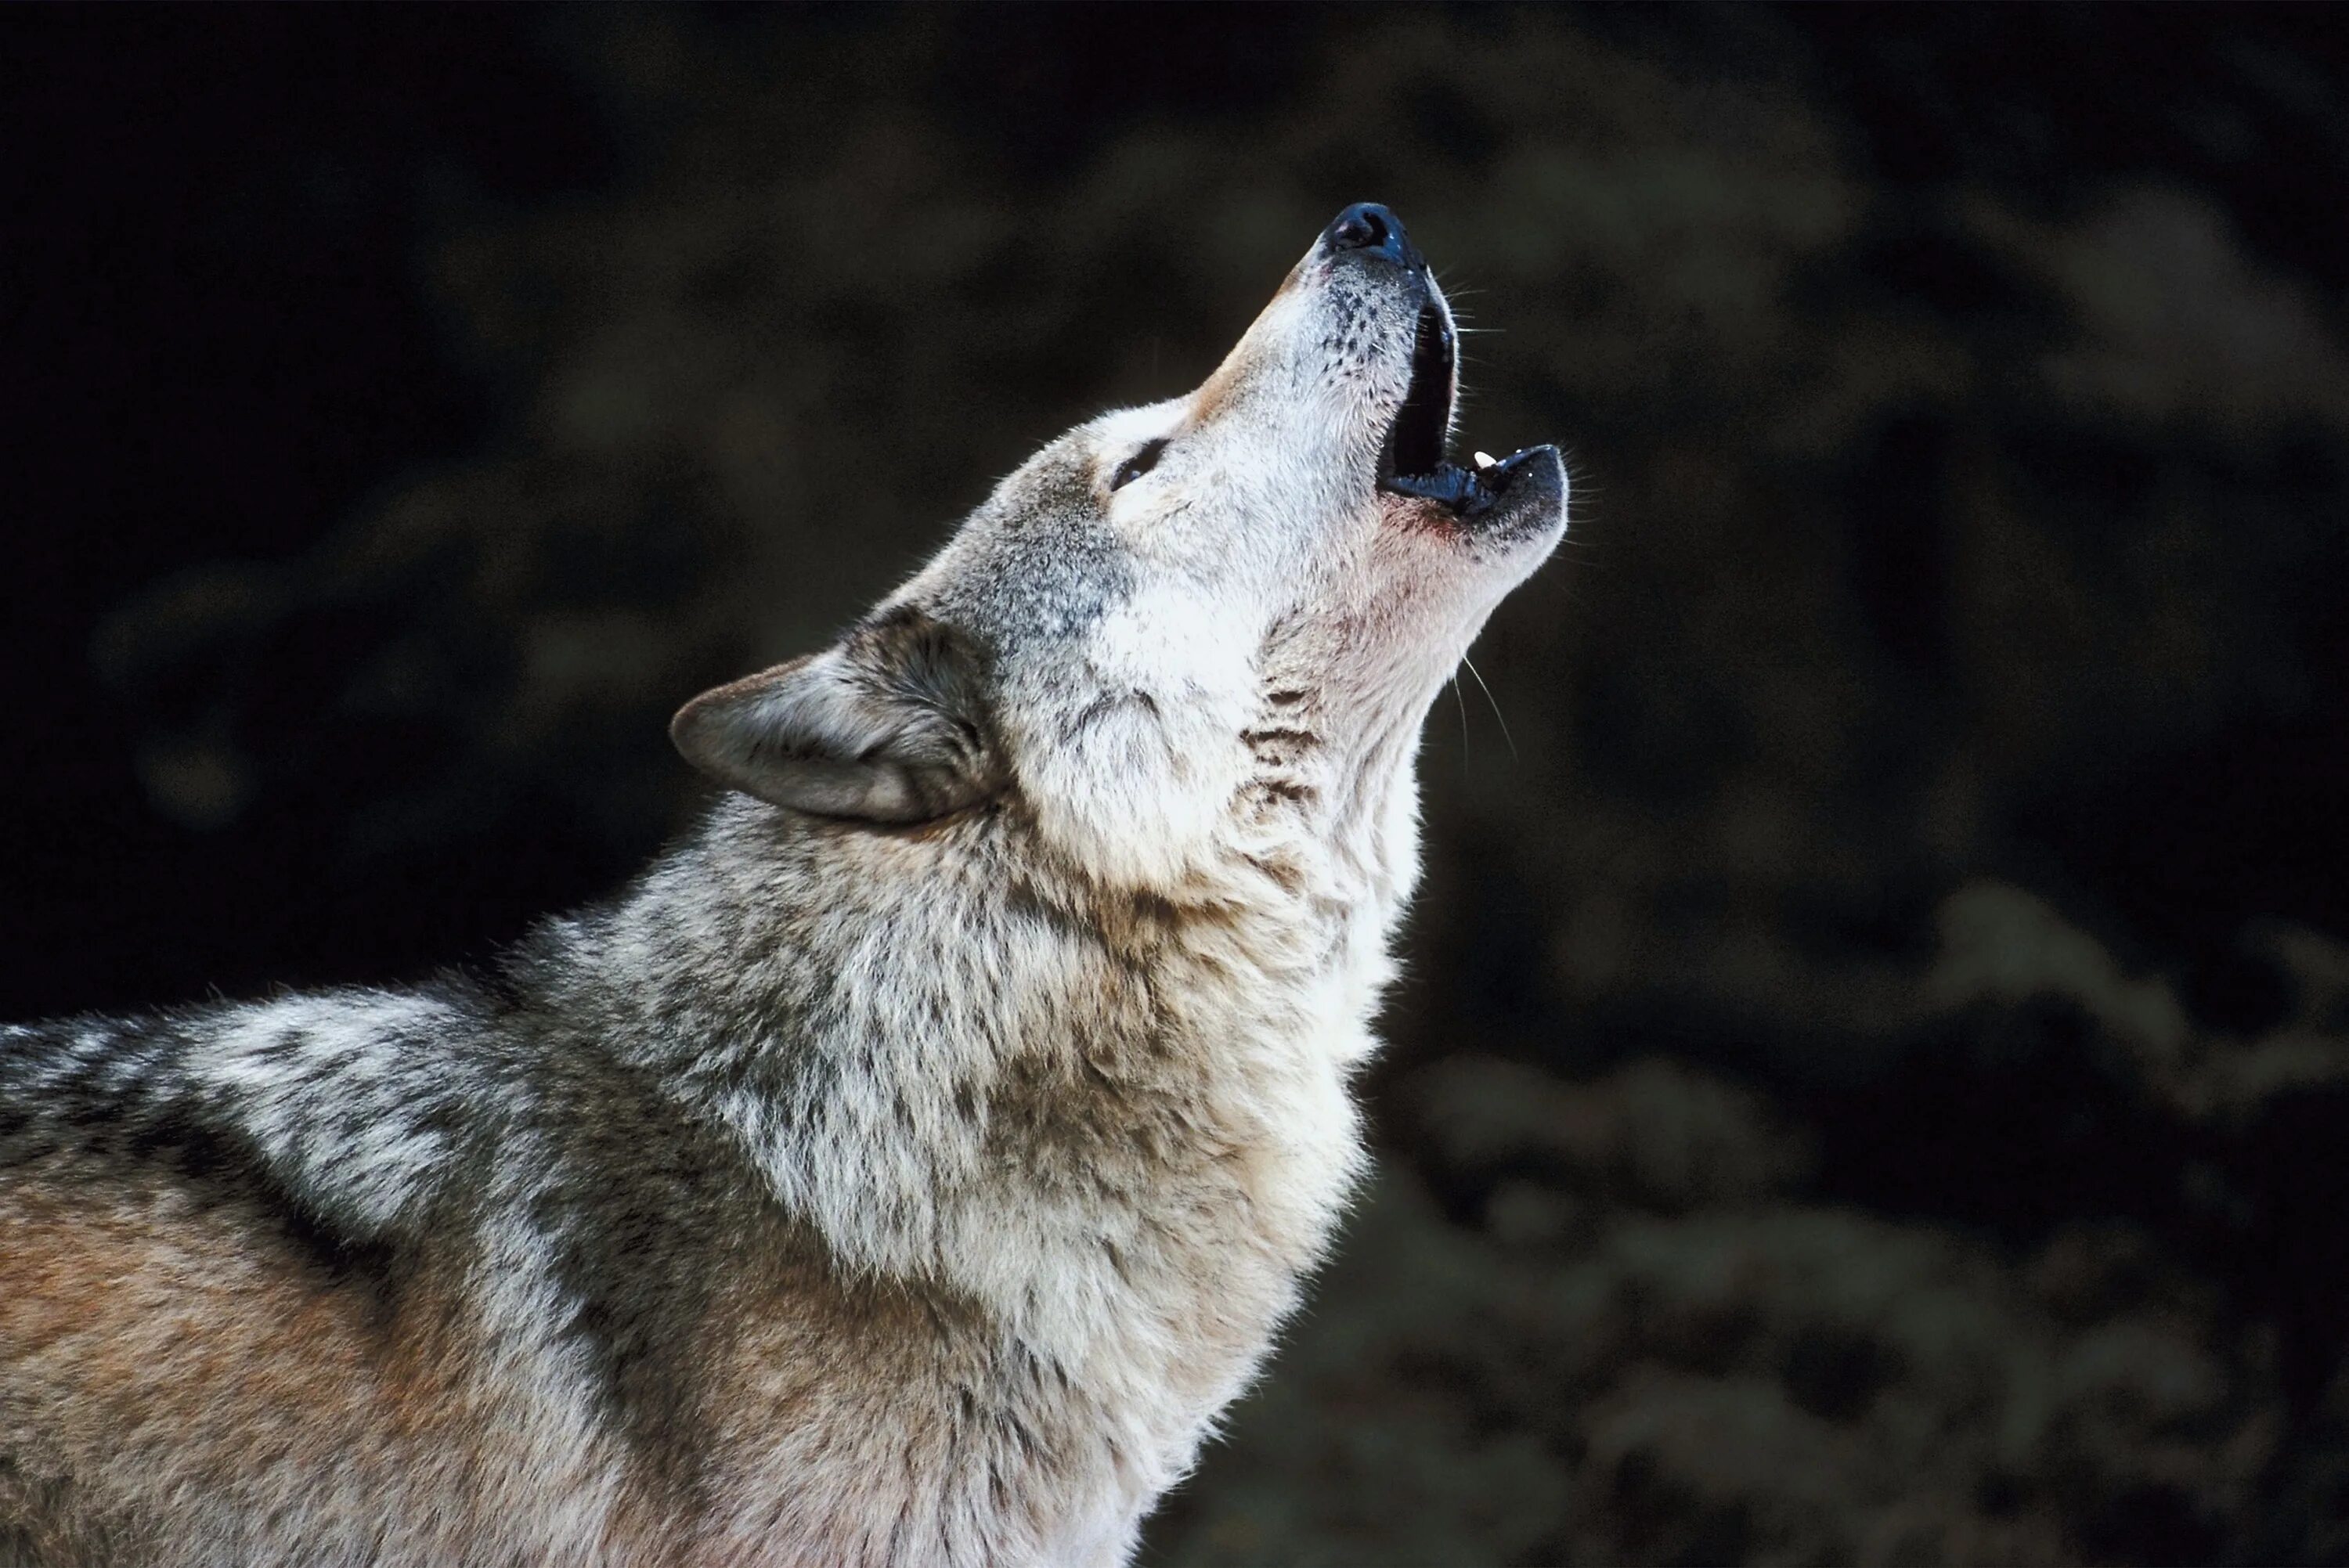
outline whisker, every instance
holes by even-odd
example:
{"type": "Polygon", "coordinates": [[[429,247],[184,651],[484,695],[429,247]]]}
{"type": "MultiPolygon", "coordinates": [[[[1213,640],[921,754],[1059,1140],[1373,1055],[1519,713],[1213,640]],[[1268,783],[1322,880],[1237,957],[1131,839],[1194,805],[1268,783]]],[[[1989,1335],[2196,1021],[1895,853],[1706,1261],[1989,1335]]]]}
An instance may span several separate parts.
{"type": "MultiPolygon", "coordinates": [[[[1511,752],[1513,762],[1521,760],[1507,726],[1495,697],[1481,674],[1464,653],[1462,664],[1475,679],[1490,705],[1511,752]]],[[[1456,674],[1452,682],[1457,696],[1458,691],[1456,674]]],[[[1463,703],[1464,721],[1464,703],[1463,703]]]]}

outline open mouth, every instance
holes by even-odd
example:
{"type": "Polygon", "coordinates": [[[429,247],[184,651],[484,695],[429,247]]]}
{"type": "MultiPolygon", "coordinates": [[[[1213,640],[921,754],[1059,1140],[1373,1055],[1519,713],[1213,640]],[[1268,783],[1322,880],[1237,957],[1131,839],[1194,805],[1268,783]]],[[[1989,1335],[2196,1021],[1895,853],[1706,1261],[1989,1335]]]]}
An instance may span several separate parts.
{"type": "Polygon", "coordinates": [[[1386,491],[1435,502],[1458,518],[1474,518],[1497,503],[1525,462],[1541,449],[1524,449],[1496,461],[1479,452],[1472,465],[1455,464],[1446,457],[1457,385],[1457,353],[1454,328],[1432,295],[1422,304],[1416,323],[1409,387],[1381,450],[1378,483],[1386,491]]]}

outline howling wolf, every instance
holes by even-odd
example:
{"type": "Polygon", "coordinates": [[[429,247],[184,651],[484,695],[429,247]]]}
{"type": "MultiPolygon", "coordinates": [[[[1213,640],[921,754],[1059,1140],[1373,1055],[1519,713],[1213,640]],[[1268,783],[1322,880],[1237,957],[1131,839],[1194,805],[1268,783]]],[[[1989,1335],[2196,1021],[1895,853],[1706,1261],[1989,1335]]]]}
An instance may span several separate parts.
{"type": "Polygon", "coordinates": [[[1226,360],[1195,393],[1079,426],[1007,478],[927,566],[827,648],[699,696],[675,717],[678,748],[727,789],[702,825],[612,903],[549,922],[484,973],[404,990],[348,990],[0,1031],[0,1563],[54,1564],[1114,1564],[1269,1349],[1364,1162],[1348,1078],[1369,1052],[1391,934],[1417,873],[1414,749],[1423,715],[1495,603],[1543,561],[1565,529],[1566,472],[1554,448],[1447,461],[1458,380],[1451,310],[1393,213],[1361,203],[1327,227],[1226,360]]]}

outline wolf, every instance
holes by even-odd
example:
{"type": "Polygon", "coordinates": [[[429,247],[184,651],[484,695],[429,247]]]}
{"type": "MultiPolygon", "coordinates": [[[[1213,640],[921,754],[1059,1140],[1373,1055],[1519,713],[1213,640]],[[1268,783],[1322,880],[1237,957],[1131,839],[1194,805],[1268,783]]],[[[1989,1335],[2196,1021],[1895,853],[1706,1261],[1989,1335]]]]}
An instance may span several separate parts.
{"type": "Polygon", "coordinates": [[[401,990],[344,990],[0,1032],[0,1562],[25,1564],[1115,1564],[1130,1558],[1144,1518],[1258,1368],[1326,1245],[1366,1157],[1348,1081],[1363,1059],[1418,857],[1413,757],[1423,716],[1487,615],[1564,533],[1568,480],[1554,447],[1449,461],[1459,375],[1451,307],[1393,212],[1366,202],[1340,213],[1201,388],[1078,426],[1004,480],[927,565],[827,648],[695,697],[671,727],[682,755],[725,787],[701,825],[609,903],[548,922],[484,971],[401,990]]]}

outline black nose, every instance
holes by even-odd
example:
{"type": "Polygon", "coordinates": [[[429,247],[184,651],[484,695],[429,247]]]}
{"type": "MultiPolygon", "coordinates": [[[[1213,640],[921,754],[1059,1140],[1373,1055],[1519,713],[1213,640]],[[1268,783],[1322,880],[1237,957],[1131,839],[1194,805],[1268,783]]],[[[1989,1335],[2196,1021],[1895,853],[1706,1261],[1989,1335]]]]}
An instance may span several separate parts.
{"type": "Polygon", "coordinates": [[[1325,231],[1324,241],[1332,253],[1352,251],[1371,253],[1404,266],[1417,266],[1419,258],[1399,219],[1384,205],[1362,201],[1345,208],[1325,231]]]}

